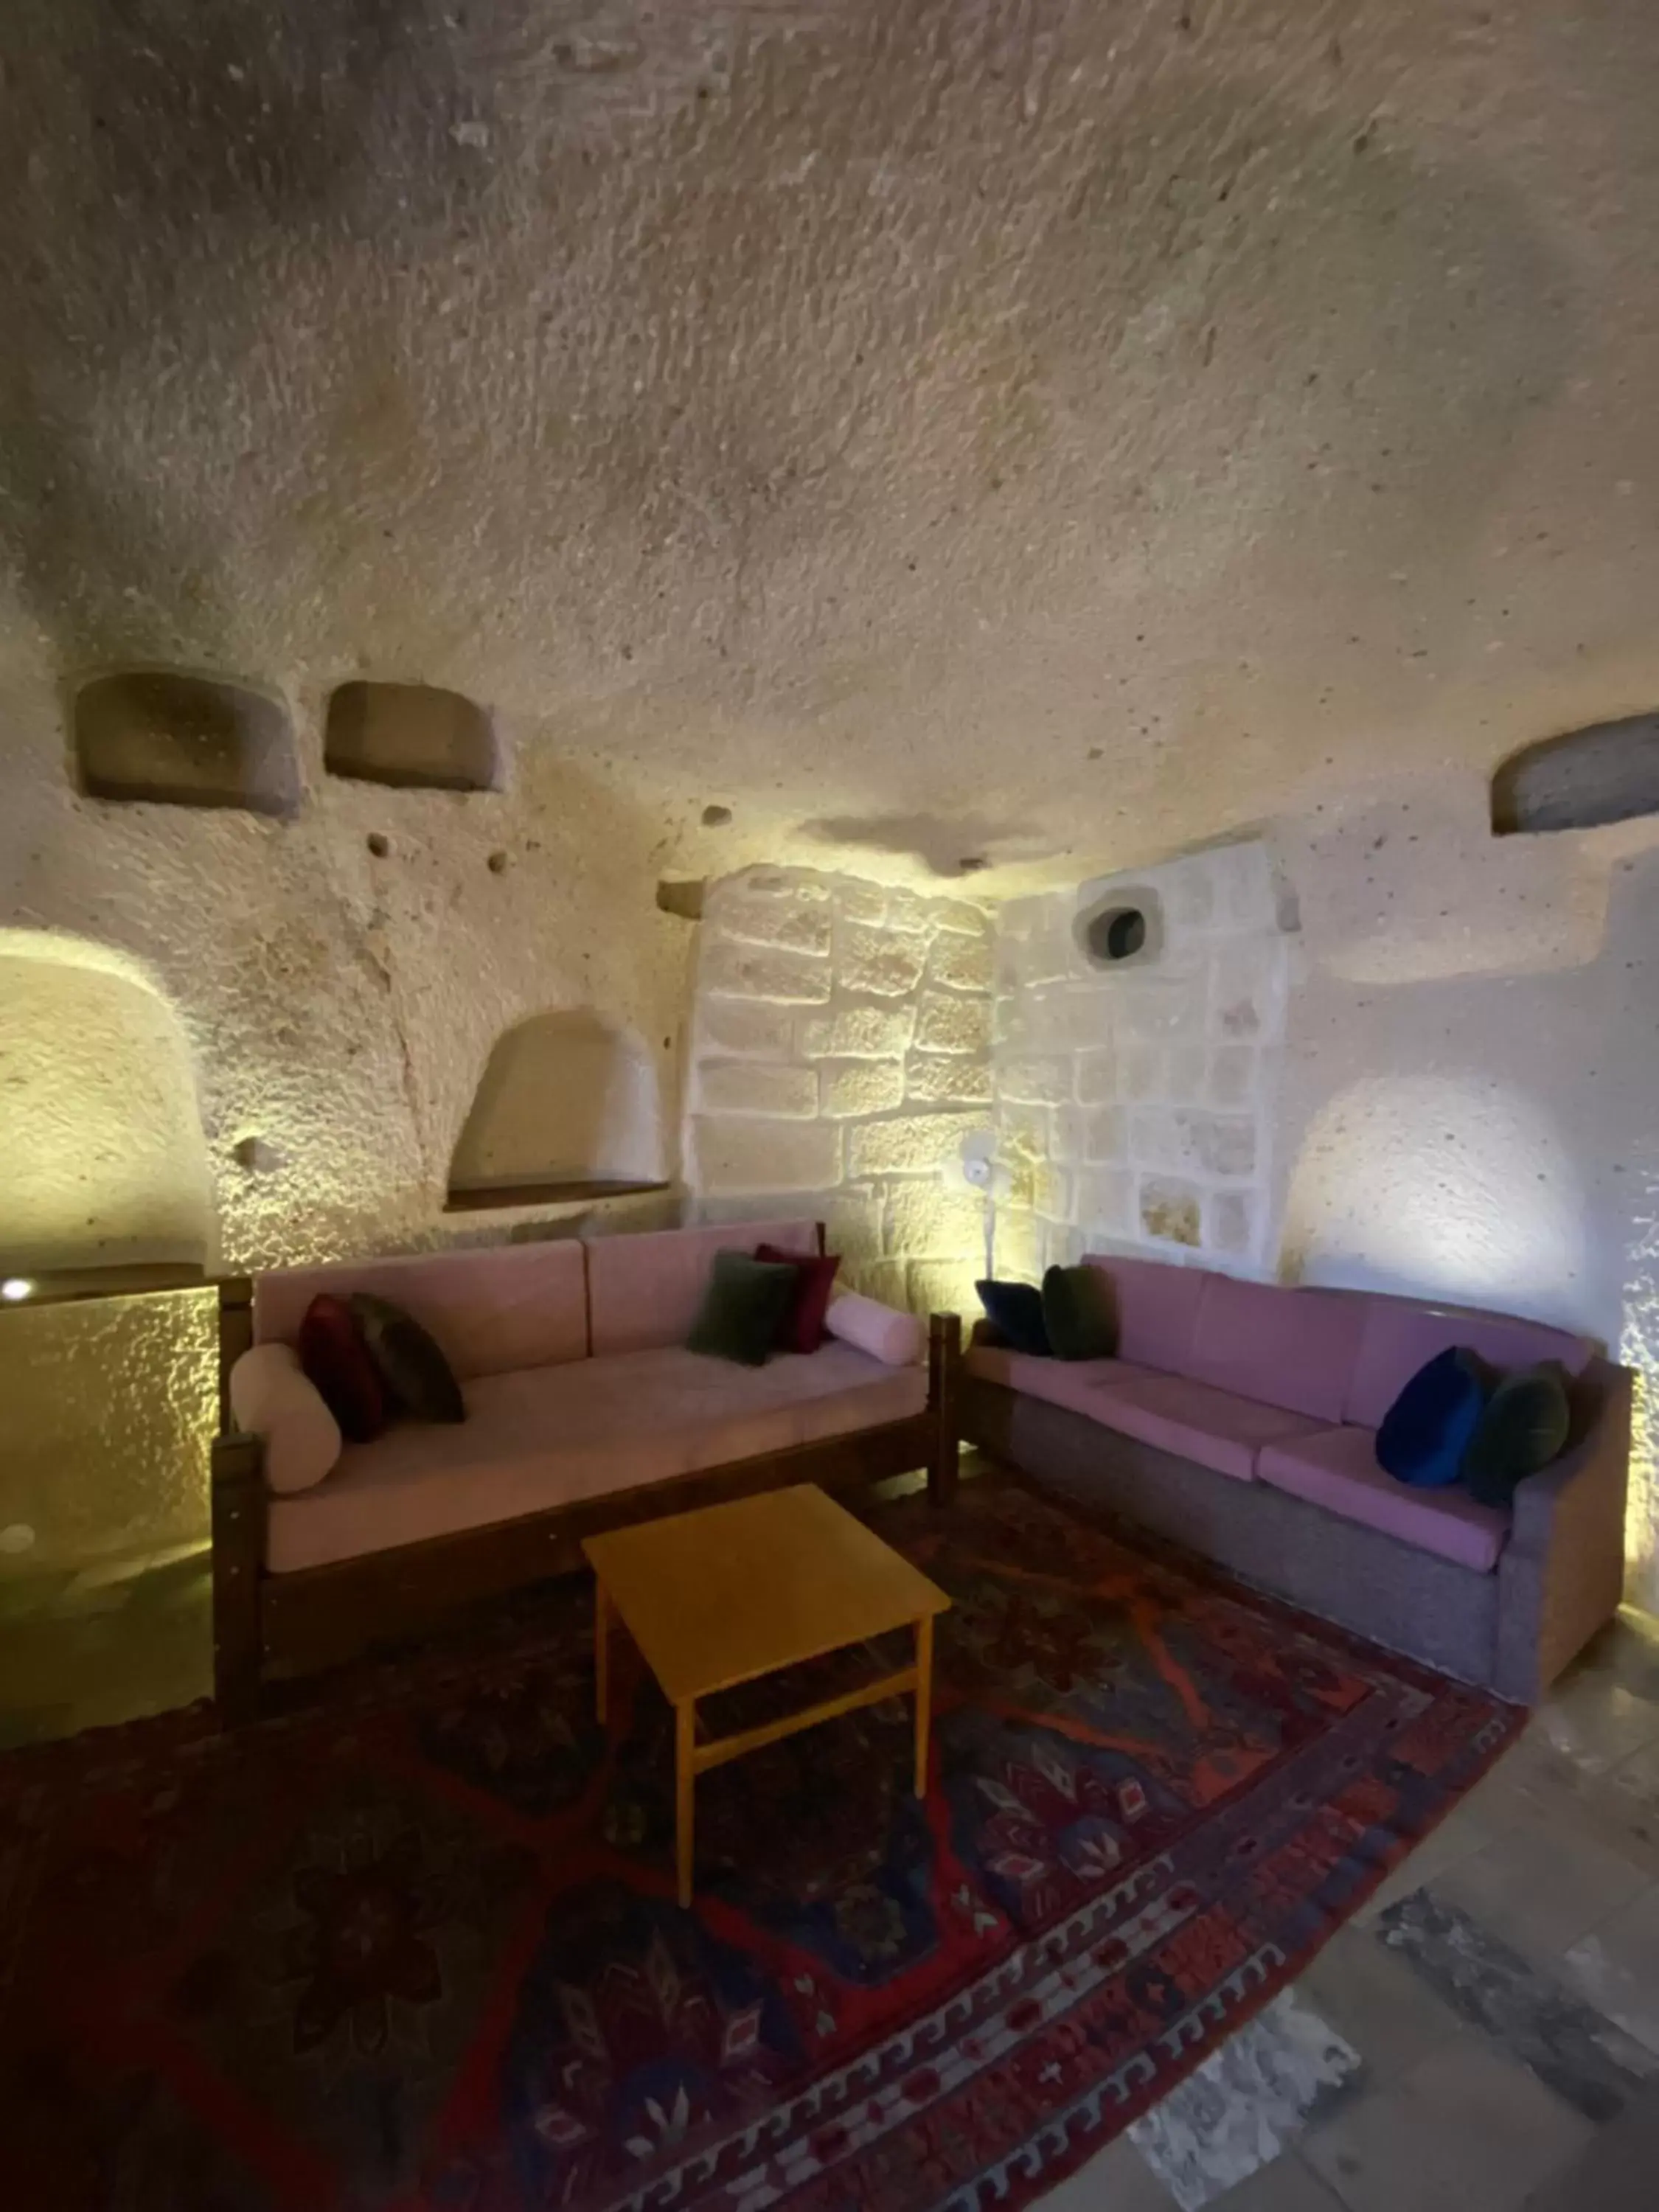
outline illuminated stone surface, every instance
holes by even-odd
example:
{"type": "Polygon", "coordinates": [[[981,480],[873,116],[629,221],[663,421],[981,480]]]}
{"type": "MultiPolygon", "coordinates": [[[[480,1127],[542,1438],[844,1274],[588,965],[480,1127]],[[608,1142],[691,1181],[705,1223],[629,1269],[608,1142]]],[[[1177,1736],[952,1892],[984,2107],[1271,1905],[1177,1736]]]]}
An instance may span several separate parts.
{"type": "Polygon", "coordinates": [[[217,1306],[211,1291],[179,1291],[156,1296],[0,1310],[0,1525],[28,1527],[35,1536],[24,1563],[29,1571],[205,1540],[208,1531],[208,1447],[217,1414],[217,1306]]]}
{"type": "Polygon", "coordinates": [[[453,1191],[599,1179],[660,1182],[667,1173],[657,1071],[647,1048],[583,1010],[534,1016],[507,1030],[492,1050],[452,1158],[449,1182],[453,1191]]]}
{"type": "Polygon", "coordinates": [[[696,1207],[705,1215],[765,1211],[768,1199],[823,1216],[849,1285],[923,1310],[950,1285],[953,1304],[982,1263],[983,1206],[962,1187],[957,1170],[963,1136],[989,1126],[990,924],[986,914],[963,902],[927,900],[902,889],[795,870],[759,869],[711,885],[705,904],[693,1009],[687,1176],[696,1207]],[[794,1027],[732,1024],[733,1014],[751,1015],[757,975],[793,994],[800,985],[796,967],[757,970],[755,961],[799,963],[821,990],[823,1010],[788,1000],[794,1027]],[[726,1060],[720,1041],[737,1034],[752,1057],[726,1060]],[[793,949],[823,944],[823,955],[793,949]]]}
{"type": "Polygon", "coordinates": [[[1164,917],[1162,945],[1151,962],[1117,972],[1092,967],[1072,935],[1074,918],[1112,900],[1113,878],[1002,907],[997,918],[994,1066],[1000,1144],[1012,1179],[1005,1213],[1034,1217],[1020,1243],[1045,1266],[1097,1245],[1146,1246],[1176,1259],[1196,1249],[1249,1270],[1271,1263],[1266,1197],[1290,985],[1290,943],[1279,924],[1271,853],[1261,840],[1186,856],[1123,880],[1160,901],[1164,917]],[[1249,1202],[1222,1208],[1214,1200],[1225,1187],[1249,1202]],[[1218,1070],[1229,1110],[1219,1111],[1213,1095],[1218,1070]],[[1082,1172],[1045,1173],[1051,1162],[1082,1172]],[[1049,1106],[1046,1125],[1032,1109],[1049,1106]]]}
{"type": "Polygon", "coordinates": [[[150,1263],[212,1264],[216,1242],[213,1202],[188,1043],[176,1016],[131,963],[83,942],[0,929],[0,1273],[150,1263]]]}

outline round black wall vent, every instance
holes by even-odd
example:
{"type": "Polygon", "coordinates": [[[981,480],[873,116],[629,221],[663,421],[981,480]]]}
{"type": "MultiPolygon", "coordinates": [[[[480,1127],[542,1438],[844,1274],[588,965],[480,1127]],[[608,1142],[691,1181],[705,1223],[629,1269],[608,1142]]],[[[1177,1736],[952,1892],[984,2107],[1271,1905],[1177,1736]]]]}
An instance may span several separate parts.
{"type": "Polygon", "coordinates": [[[1109,890],[1091,907],[1085,907],[1073,922],[1074,939],[1089,967],[1097,969],[1116,969],[1131,963],[1139,966],[1151,964],[1161,952],[1164,934],[1161,902],[1155,889],[1126,886],[1121,890],[1109,890]]]}
{"type": "Polygon", "coordinates": [[[1129,958],[1143,950],[1147,938],[1145,913],[1138,908],[1127,907],[1112,910],[1094,919],[1089,931],[1090,949],[1097,958],[1115,963],[1129,958]]]}

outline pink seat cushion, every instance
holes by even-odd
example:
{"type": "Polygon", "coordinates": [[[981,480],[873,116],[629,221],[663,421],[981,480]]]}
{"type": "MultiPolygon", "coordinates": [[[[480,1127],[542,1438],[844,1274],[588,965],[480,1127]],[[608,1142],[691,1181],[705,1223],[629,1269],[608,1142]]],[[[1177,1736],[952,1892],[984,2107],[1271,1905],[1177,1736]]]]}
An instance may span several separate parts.
{"type": "Polygon", "coordinates": [[[1239,1480],[1255,1480],[1257,1456],[1263,1446],[1273,1441],[1316,1434],[1323,1425],[1316,1420],[1177,1376],[1158,1375],[1097,1390],[1088,1411],[1103,1425],[1239,1480]]]}
{"type": "Polygon", "coordinates": [[[1115,1256],[1088,1255],[1083,1263],[1101,1272],[1108,1279],[1117,1328],[1116,1352],[1121,1359],[1167,1372],[1184,1372],[1191,1351],[1200,1302],[1210,1277],[1206,1270],[1115,1256]]]}
{"type": "Polygon", "coordinates": [[[270,1272],[255,1279],[253,1309],[256,1340],[293,1343],[313,1297],[368,1292],[397,1304],[434,1338],[460,1381],[585,1358],[587,1347],[585,1248],[574,1238],[521,1245],[452,1250],[270,1272]]]}
{"type": "Polygon", "coordinates": [[[967,1352],[964,1363],[967,1372],[978,1378],[1092,1418],[1098,1391],[1121,1382],[1153,1379],[1154,1370],[1115,1358],[1073,1362],[1036,1357],[1003,1347],[975,1346],[967,1352]]]}
{"type": "Polygon", "coordinates": [[[1407,1382],[1430,1359],[1451,1346],[1467,1347],[1500,1372],[1555,1359],[1573,1376],[1585,1367],[1595,1348],[1588,1339],[1547,1325],[1515,1317],[1376,1295],[1363,1301],[1368,1310],[1341,1418],[1346,1424],[1376,1430],[1407,1382]]]}
{"type": "Polygon", "coordinates": [[[714,1254],[723,1249],[753,1254],[763,1242],[793,1254],[816,1254],[818,1239],[815,1223],[800,1220],[719,1225],[596,1238],[586,1244],[592,1354],[597,1357],[684,1345],[705,1292],[714,1254]]]}
{"type": "Polygon", "coordinates": [[[843,1344],[830,1342],[813,1356],[779,1355],[758,1370],[701,1358],[678,1346],[483,1377],[465,1386],[468,1420],[459,1426],[398,1425],[374,1443],[345,1449],[327,1480],[313,1490],[268,1501],[267,1565],[281,1574],[500,1522],[912,1416],[926,1409],[927,1375],[921,1368],[890,1369],[843,1344]]]}
{"type": "Polygon", "coordinates": [[[1212,1273],[1205,1276],[1191,1352],[1183,1372],[1226,1390],[1334,1424],[1341,1419],[1369,1301],[1340,1293],[1287,1288],[1212,1273]]]}
{"type": "Polygon", "coordinates": [[[1509,1511],[1480,1505],[1460,1489],[1415,1490],[1389,1476],[1376,1462],[1374,1431],[1359,1426],[1328,1429],[1316,1436],[1273,1443],[1263,1449],[1258,1462],[1259,1480],[1414,1547],[1484,1574],[1493,1570],[1510,1530],[1509,1511]]]}

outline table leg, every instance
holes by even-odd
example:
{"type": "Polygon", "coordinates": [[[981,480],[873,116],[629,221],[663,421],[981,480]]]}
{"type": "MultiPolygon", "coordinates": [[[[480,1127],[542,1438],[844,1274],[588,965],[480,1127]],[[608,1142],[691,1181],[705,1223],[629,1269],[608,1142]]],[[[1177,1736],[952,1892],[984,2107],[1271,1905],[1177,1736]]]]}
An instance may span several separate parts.
{"type": "Polygon", "coordinates": [[[931,1712],[934,1621],[931,1615],[919,1620],[915,1625],[916,1689],[915,1693],[915,1795],[924,1799],[927,1793],[931,1712]]]}
{"type": "Polygon", "coordinates": [[[694,1847],[694,1788],[695,1700],[689,1699],[676,1706],[676,1863],[678,1905],[688,1910],[692,1902],[694,1847]]]}
{"type": "Polygon", "coordinates": [[[595,1663],[597,1717],[602,1726],[607,1716],[610,1632],[610,1607],[608,1596],[603,1582],[596,1577],[594,1595],[595,1663]]]}

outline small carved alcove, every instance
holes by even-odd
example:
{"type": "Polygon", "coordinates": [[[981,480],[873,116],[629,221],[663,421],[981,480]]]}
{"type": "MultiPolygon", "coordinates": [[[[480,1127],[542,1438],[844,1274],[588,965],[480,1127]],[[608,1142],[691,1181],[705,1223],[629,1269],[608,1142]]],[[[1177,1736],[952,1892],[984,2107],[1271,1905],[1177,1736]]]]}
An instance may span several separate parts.
{"type": "Polygon", "coordinates": [[[1659,713],[1649,713],[1590,726],[1534,744],[1509,758],[1494,774],[1492,787],[1492,828],[1496,836],[1589,829],[1659,812],[1659,713]]]}
{"type": "Polygon", "coordinates": [[[74,702],[74,746],[80,785],[88,795],[102,799],[239,809],[281,817],[292,814],[298,803],[298,780],[289,716],[282,703],[242,685],[199,675],[160,669],[132,669],[95,677],[80,686],[74,702]]]}
{"type": "Polygon", "coordinates": [[[397,787],[473,792],[495,789],[499,778],[498,749],[491,717],[483,707],[460,694],[437,687],[415,684],[351,681],[334,690],[328,704],[325,738],[325,767],[331,775],[397,787]]]}
{"type": "Polygon", "coordinates": [[[494,1046],[453,1155],[447,1204],[450,1211],[575,1201],[664,1188],[662,1115],[657,1069],[641,1042],[586,1009],[535,1015],[506,1030],[494,1046]]]}

